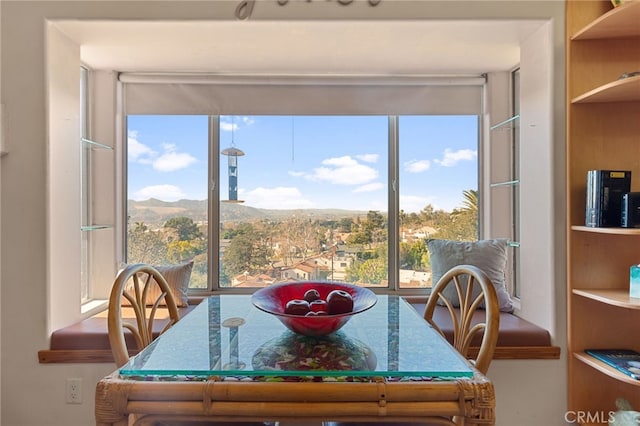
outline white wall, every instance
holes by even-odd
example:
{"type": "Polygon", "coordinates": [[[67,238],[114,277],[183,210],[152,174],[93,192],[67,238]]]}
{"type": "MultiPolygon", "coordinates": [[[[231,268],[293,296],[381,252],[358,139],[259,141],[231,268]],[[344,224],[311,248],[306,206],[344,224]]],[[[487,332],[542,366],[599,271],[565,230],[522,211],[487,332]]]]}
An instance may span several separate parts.
{"type": "MultiPolygon", "coordinates": [[[[77,262],[81,257],[81,232],[78,226],[81,222],[80,205],[81,205],[80,188],[81,163],[80,132],[80,84],[80,47],[50,24],[46,28],[47,49],[46,76],[48,97],[47,101],[48,125],[46,150],[47,156],[47,173],[48,223],[56,225],[47,227],[48,283],[48,289],[64,288],[67,282],[80,283],[80,269],[77,262]]],[[[49,291],[47,305],[49,306],[47,323],[50,332],[63,327],[77,320],[76,312],[80,311],[80,300],[60,291],[49,291]]]]}
{"type": "MultiPolygon", "coordinates": [[[[1,107],[2,106],[0,103],[0,151],[2,151],[3,145],[3,124],[2,120],[3,114],[1,107]]],[[[2,79],[2,62],[1,47],[2,43],[1,30],[0,32],[0,101],[2,98],[2,87],[1,83],[2,79]]],[[[2,380],[2,343],[0,339],[0,384],[2,380]]],[[[0,188],[1,190],[2,184],[1,176],[2,174],[2,165],[1,152],[0,154],[0,188]]],[[[0,331],[1,329],[2,321],[1,308],[2,302],[1,290],[0,293],[0,331]]],[[[2,241],[0,237],[0,260],[2,257],[2,241]]],[[[0,230],[2,227],[2,222],[1,207],[0,210],[0,230]]],[[[0,190],[0,207],[2,204],[2,191],[0,190]]],[[[2,9],[0,6],[0,23],[2,18],[2,9]]],[[[0,273],[0,290],[2,287],[2,278],[0,273]]],[[[2,413],[1,404],[0,405],[0,421],[2,417],[2,413]]],[[[2,399],[1,386],[0,388],[0,402],[2,399]]]]}
{"type": "MultiPolygon", "coordinates": [[[[75,296],[78,283],[71,279],[51,287],[49,281],[56,268],[49,269],[48,259],[57,259],[52,252],[59,249],[55,240],[47,240],[55,223],[48,223],[48,118],[46,76],[46,19],[84,17],[95,19],[214,18],[232,19],[237,0],[227,2],[159,2],[161,8],[149,1],[131,2],[0,2],[1,102],[4,106],[6,119],[5,136],[11,153],[1,159],[0,180],[1,204],[0,208],[1,286],[0,290],[1,360],[1,424],[7,426],[88,425],[93,423],[93,390],[98,379],[111,371],[115,366],[104,364],[40,365],[37,360],[37,351],[47,348],[53,310],[48,301],[55,301],[56,310],[70,309],[70,315],[78,315],[75,296]],[[84,379],[84,404],[67,406],[64,401],[65,378],[78,377],[84,379]]],[[[553,99],[549,102],[555,125],[547,131],[544,150],[540,154],[549,193],[540,194],[538,208],[550,214],[544,218],[544,237],[541,244],[532,244],[527,254],[533,259],[540,258],[545,278],[550,278],[545,290],[531,295],[531,307],[543,311],[544,320],[564,350],[564,278],[564,228],[563,199],[564,164],[558,160],[564,147],[564,85],[563,2],[445,1],[393,1],[394,6],[384,6],[397,18],[552,18],[553,73],[549,77],[553,84],[553,99]]],[[[495,383],[498,400],[498,425],[564,425],[565,385],[565,363],[563,359],[548,361],[496,361],[488,373],[495,383]]],[[[255,9],[253,17],[308,17],[310,9],[316,18],[379,15],[381,8],[343,9],[334,2],[318,1],[310,8],[304,7],[306,2],[283,8],[265,6],[262,16],[255,9]]],[[[62,250],[59,261],[68,262],[62,250]]]]}

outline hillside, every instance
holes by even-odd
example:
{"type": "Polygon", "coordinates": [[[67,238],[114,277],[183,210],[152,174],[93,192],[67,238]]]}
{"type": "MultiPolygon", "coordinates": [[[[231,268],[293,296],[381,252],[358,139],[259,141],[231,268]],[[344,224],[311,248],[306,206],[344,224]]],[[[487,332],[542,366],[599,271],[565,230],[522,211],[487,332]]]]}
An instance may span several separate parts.
{"type": "MultiPolygon", "coordinates": [[[[142,222],[152,226],[160,226],[170,218],[183,216],[192,218],[196,222],[207,222],[207,200],[181,200],[173,202],[168,202],[155,199],[150,199],[143,201],[128,200],[128,214],[130,223],[142,222]]],[[[322,219],[336,219],[366,215],[368,211],[353,211],[337,209],[315,209],[293,210],[259,209],[239,204],[222,203],[220,211],[221,222],[231,222],[236,221],[247,222],[266,219],[277,221],[301,213],[311,218],[322,219]]]]}

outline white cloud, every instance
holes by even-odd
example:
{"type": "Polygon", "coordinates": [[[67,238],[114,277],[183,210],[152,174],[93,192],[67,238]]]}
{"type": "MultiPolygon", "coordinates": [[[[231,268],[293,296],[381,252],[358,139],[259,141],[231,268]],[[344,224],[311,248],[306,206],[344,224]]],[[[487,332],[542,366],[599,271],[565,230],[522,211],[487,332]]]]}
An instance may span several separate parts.
{"type": "Polygon", "coordinates": [[[434,197],[430,197],[407,195],[402,195],[401,193],[399,203],[400,205],[400,209],[407,213],[418,213],[429,204],[434,205],[434,197]]]}
{"type": "Polygon", "coordinates": [[[368,183],[374,180],[378,177],[378,172],[374,168],[361,164],[355,159],[350,156],[342,156],[323,160],[322,164],[327,167],[321,167],[315,168],[311,174],[304,174],[305,178],[315,181],[324,181],[332,184],[345,185],[360,185],[368,183]]]}
{"type": "Polygon", "coordinates": [[[170,172],[186,168],[194,163],[198,160],[190,154],[177,152],[177,148],[175,144],[165,143],[162,146],[164,152],[160,155],[150,147],[142,143],[138,139],[138,132],[134,130],[129,132],[128,137],[128,153],[129,161],[141,164],[151,164],[154,169],[161,172],[170,172]]]}
{"type": "Polygon", "coordinates": [[[468,149],[464,149],[456,151],[453,151],[449,149],[445,149],[444,156],[442,160],[433,160],[442,166],[447,167],[451,167],[456,166],[458,162],[463,161],[469,161],[477,159],[477,151],[468,149]]]}
{"type": "Polygon", "coordinates": [[[309,200],[304,198],[298,188],[292,187],[279,187],[269,188],[259,187],[249,191],[240,191],[241,199],[242,197],[249,206],[257,208],[274,209],[294,209],[313,208],[313,203],[309,200]]]}
{"type": "Polygon", "coordinates": [[[150,198],[154,198],[166,201],[176,201],[186,197],[186,194],[178,187],[174,185],[165,184],[163,185],[154,185],[145,187],[135,192],[132,197],[135,200],[146,200],[150,198]]]}
{"type": "Polygon", "coordinates": [[[252,126],[255,122],[253,118],[246,116],[238,118],[237,117],[232,120],[228,118],[224,121],[220,121],[220,129],[223,131],[235,131],[239,130],[239,126],[238,121],[247,126],[252,126]]]}
{"type": "Polygon", "coordinates": [[[404,163],[405,170],[410,173],[419,173],[428,170],[430,167],[430,161],[428,160],[411,160],[409,161],[404,163]]]}
{"type": "Polygon", "coordinates": [[[359,164],[357,161],[350,156],[343,156],[339,157],[329,158],[322,161],[321,164],[326,165],[340,167],[346,167],[353,166],[359,164]]]}
{"type": "Polygon", "coordinates": [[[170,172],[186,168],[197,161],[197,159],[188,153],[182,153],[176,152],[176,147],[172,144],[164,144],[163,147],[165,152],[153,162],[153,169],[163,172],[170,172]]]}
{"type": "Polygon", "coordinates": [[[366,184],[359,187],[353,190],[354,193],[361,192],[371,192],[379,190],[385,188],[385,184],[378,182],[373,182],[375,183],[366,184]]]}
{"type": "Polygon", "coordinates": [[[223,131],[230,131],[239,129],[237,124],[225,121],[220,121],[220,129],[223,131]]]}
{"type": "Polygon", "coordinates": [[[361,155],[357,155],[356,158],[357,158],[364,162],[371,163],[377,163],[379,158],[379,154],[363,154],[361,155]]]}
{"type": "Polygon", "coordinates": [[[127,153],[129,161],[134,161],[145,162],[146,158],[148,163],[148,158],[153,156],[157,153],[148,146],[142,143],[138,139],[138,131],[133,130],[128,132],[128,140],[127,153]]]}

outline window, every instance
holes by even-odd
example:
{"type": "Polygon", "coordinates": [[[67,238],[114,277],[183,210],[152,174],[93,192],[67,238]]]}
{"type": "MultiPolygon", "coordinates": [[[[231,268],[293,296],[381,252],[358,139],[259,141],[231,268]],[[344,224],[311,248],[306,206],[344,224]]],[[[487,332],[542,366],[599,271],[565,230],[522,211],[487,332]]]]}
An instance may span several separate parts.
{"type": "Polygon", "coordinates": [[[430,270],[425,238],[477,239],[478,235],[478,175],[479,115],[222,115],[131,115],[127,116],[127,195],[128,203],[127,250],[128,262],[173,263],[195,259],[190,288],[255,288],[286,280],[337,280],[375,287],[409,290],[431,286],[430,270]],[[207,259],[219,259],[216,266],[207,259]],[[220,183],[208,187],[207,181],[220,183]]]}
{"type": "Polygon", "coordinates": [[[128,167],[123,204],[128,206],[123,235],[133,236],[147,244],[143,250],[132,245],[132,237],[124,254],[128,262],[150,259],[131,256],[156,245],[161,253],[154,261],[175,262],[193,258],[197,264],[191,289],[241,289],[267,285],[278,280],[301,279],[342,280],[409,293],[430,285],[428,255],[421,235],[462,237],[476,239],[478,231],[480,121],[486,76],[398,78],[388,80],[353,76],[313,76],[292,80],[250,76],[246,82],[237,77],[171,74],[161,75],[119,73],[122,92],[123,132],[128,140],[128,167]],[[469,218],[474,218],[465,232],[452,230],[469,218]],[[148,202],[151,187],[161,191],[162,196],[148,202]],[[183,186],[191,180],[199,191],[183,186]],[[189,168],[177,166],[190,161],[189,168]]]}
{"type": "MultiPolygon", "coordinates": [[[[81,154],[81,216],[82,224],[88,224],[90,221],[90,189],[89,168],[91,151],[87,149],[82,142],[78,142],[82,145],[81,154]]],[[[82,139],[89,138],[89,94],[88,85],[89,73],[88,69],[84,67],[80,67],[80,134],[82,139]]],[[[90,234],[86,232],[81,232],[81,272],[80,276],[81,292],[81,303],[87,302],[91,298],[90,287],[90,278],[89,267],[90,263],[89,248],[90,244],[89,242],[90,234]]]]}
{"type": "MultiPolygon", "coordinates": [[[[515,184],[512,188],[512,227],[513,243],[511,249],[510,258],[511,262],[510,267],[513,279],[512,288],[512,294],[519,298],[520,294],[519,258],[520,225],[520,213],[519,209],[520,201],[520,186],[515,184]]],[[[512,111],[512,117],[519,117],[513,122],[512,141],[513,147],[511,159],[511,164],[514,177],[520,177],[520,164],[519,160],[520,154],[520,134],[519,130],[520,104],[520,67],[511,72],[511,87],[512,99],[511,103],[512,111]]]]}
{"type": "Polygon", "coordinates": [[[171,264],[193,259],[194,263],[190,284],[192,288],[207,288],[208,242],[208,153],[209,139],[208,116],[138,116],[128,116],[127,149],[127,261],[154,264],[171,264]]]}
{"type": "Polygon", "coordinates": [[[100,108],[93,100],[97,97],[94,92],[99,73],[85,67],[80,67],[79,77],[80,83],[79,97],[80,101],[79,122],[80,129],[70,141],[74,142],[74,148],[78,150],[74,165],[80,172],[80,182],[74,182],[75,186],[79,183],[79,212],[74,216],[80,220],[79,229],[80,233],[79,250],[81,309],[85,313],[98,308],[108,296],[113,275],[112,268],[114,225],[113,214],[114,195],[112,190],[112,180],[115,162],[113,144],[108,135],[103,135],[100,139],[95,137],[91,118],[99,114],[100,108]]]}
{"type": "Polygon", "coordinates": [[[449,116],[399,116],[399,186],[400,190],[399,209],[399,267],[401,288],[418,288],[431,285],[430,264],[425,242],[425,238],[433,238],[471,241],[479,238],[478,195],[478,176],[479,118],[475,115],[453,115],[449,116]]]}

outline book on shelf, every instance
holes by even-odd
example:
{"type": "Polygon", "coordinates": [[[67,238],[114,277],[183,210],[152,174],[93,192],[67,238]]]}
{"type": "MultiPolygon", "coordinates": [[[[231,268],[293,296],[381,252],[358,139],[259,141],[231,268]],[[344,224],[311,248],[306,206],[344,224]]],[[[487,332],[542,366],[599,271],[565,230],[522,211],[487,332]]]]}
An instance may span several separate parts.
{"type": "Polygon", "coordinates": [[[616,227],[621,226],[621,215],[622,199],[624,194],[630,192],[631,180],[631,171],[617,170],[589,170],[587,173],[585,225],[589,227],[616,227]]]}
{"type": "Polygon", "coordinates": [[[633,350],[625,349],[588,349],[584,352],[601,361],[636,380],[640,380],[640,353],[633,350]]]}

